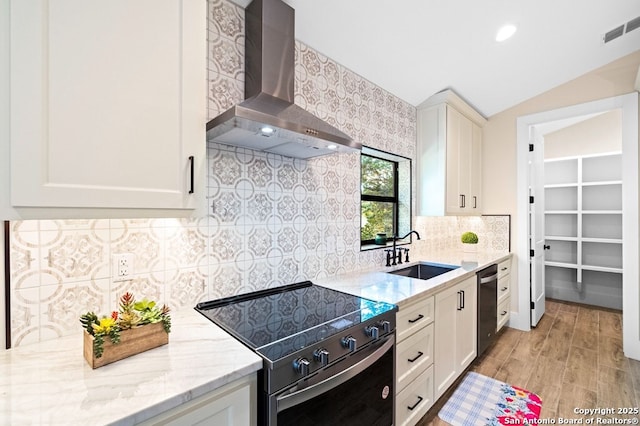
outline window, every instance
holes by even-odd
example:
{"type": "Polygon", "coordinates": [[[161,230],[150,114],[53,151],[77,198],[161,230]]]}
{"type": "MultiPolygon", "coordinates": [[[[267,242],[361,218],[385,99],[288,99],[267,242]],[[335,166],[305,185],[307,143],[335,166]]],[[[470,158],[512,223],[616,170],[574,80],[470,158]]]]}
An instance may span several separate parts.
{"type": "Polygon", "coordinates": [[[384,233],[390,242],[392,237],[410,229],[410,171],[411,167],[408,159],[368,148],[364,148],[361,157],[361,245],[370,248],[375,248],[375,238],[377,233],[384,233]]]}

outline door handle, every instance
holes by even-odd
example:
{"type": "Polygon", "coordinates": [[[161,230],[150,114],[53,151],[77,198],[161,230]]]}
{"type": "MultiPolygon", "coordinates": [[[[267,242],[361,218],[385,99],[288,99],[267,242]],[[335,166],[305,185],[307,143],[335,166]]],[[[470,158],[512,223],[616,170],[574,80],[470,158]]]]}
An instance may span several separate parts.
{"type": "Polygon", "coordinates": [[[422,402],[423,398],[420,396],[418,396],[418,400],[415,404],[411,406],[407,406],[407,409],[411,411],[412,411],[422,402]]]}
{"type": "Polygon", "coordinates": [[[462,310],[462,296],[461,291],[458,291],[457,294],[458,295],[457,308],[458,311],[462,310]]]}
{"type": "Polygon", "coordinates": [[[418,355],[413,358],[408,359],[407,361],[411,363],[415,362],[418,359],[422,356],[424,355],[424,353],[420,351],[418,351],[418,355]]]}
{"type": "Polygon", "coordinates": [[[419,313],[418,317],[417,317],[413,319],[408,320],[408,322],[413,324],[414,323],[424,318],[424,315],[420,314],[419,313]]]}
{"type": "Polygon", "coordinates": [[[462,299],[461,309],[464,309],[465,307],[465,294],[464,290],[461,290],[461,294],[462,298],[461,301],[462,299]]]}
{"type": "Polygon", "coordinates": [[[473,196],[473,200],[474,204],[473,207],[474,209],[477,208],[477,196],[473,196]]]}
{"type": "Polygon", "coordinates": [[[194,192],[194,156],[189,156],[190,166],[190,187],[189,194],[193,194],[194,192]]]}
{"type": "Polygon", "coordinates": [[[466,206],[466,198],[464,194],[460,194],[460,208],[465,208],[466,206]]]}

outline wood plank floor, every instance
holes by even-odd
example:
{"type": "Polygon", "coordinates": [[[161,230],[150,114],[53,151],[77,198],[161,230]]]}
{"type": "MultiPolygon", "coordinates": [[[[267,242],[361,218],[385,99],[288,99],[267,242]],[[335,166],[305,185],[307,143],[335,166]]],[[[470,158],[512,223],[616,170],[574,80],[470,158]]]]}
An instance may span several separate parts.
{"type": "MultiPolygon", "coordinates": [[[[574,413],[574,408],[609,408],[640,407],[640,362],[624,357],[622,349],[622,317],[620,311],[574,304],[547,299],[545,313],[537,327],[529,332],[508,328],[502,331],[496,341],[483,355],[472,363],[469,370],[524,388],[539,395],[543,402],[541,418],[552,418],[577,419],[589,417],[636,418],[640,416],[613,415],[609,416],[582,416],[574,413]]],[[[447,425],[436,416],[455,388],[455,384],[430,410],[419,422],[418,426],[447,425]]]]}

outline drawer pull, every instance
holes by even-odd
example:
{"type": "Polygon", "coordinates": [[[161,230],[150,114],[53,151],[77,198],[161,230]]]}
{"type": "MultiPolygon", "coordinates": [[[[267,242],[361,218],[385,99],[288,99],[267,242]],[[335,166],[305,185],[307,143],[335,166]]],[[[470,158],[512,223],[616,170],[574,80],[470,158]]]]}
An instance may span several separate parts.
{"type": "Polygon", "coordinates": [[[507,311],[502,311],[501,314],[501,316],[503,316],[507,314],[507,311]]]}
{"type": "Polygon", "coordinates": [[[505,287],[501,288],[501,291],[505,291],[509,288],[508,287],[505,287]]]}
{"type": "Polygon", "coordinates": [[[408,410],[413,411],[423,400],[423,398],[419,396],[418,395],[418,400],[415,404],[411,406],[407,406],[408,410]]]}
{"type": "Polygon", "coordinates": [[[504,271],[508,269],[508,267],[505,267],[501,268],[501,271],[504,271]]]}
{"type": "Polygon", "coordinates": [[[408,358],[408,362],[410,362],[412,363],[419,359],[423,354],[424,356],[424,353],[420,351],[418,351],[418,355],[416,357],[409,359],[408,358]]]}
{"type": "Polygon", "coordinates": [[[424,318],[424,315],[420,314],[414,319],[408,320],[409,323],[414,323],[424,318]]]}

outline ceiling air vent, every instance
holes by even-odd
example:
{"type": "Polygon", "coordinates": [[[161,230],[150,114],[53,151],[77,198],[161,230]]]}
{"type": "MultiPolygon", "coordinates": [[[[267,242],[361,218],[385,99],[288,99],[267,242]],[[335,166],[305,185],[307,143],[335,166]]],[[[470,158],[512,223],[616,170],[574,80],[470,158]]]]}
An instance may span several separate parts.
{"type": "Polygon", "coordinates": [[[623,35],[625,26],[624,24],[604,34],[604,43],[607,43],[623,35]]]}
{"type": "Polygon", "coordinates": [[[640,28],[640,17],[638,17],[634,19],[627,22],[626,27],[626,33],[630,33],[629,32],[638,28],[640,28]]]}

